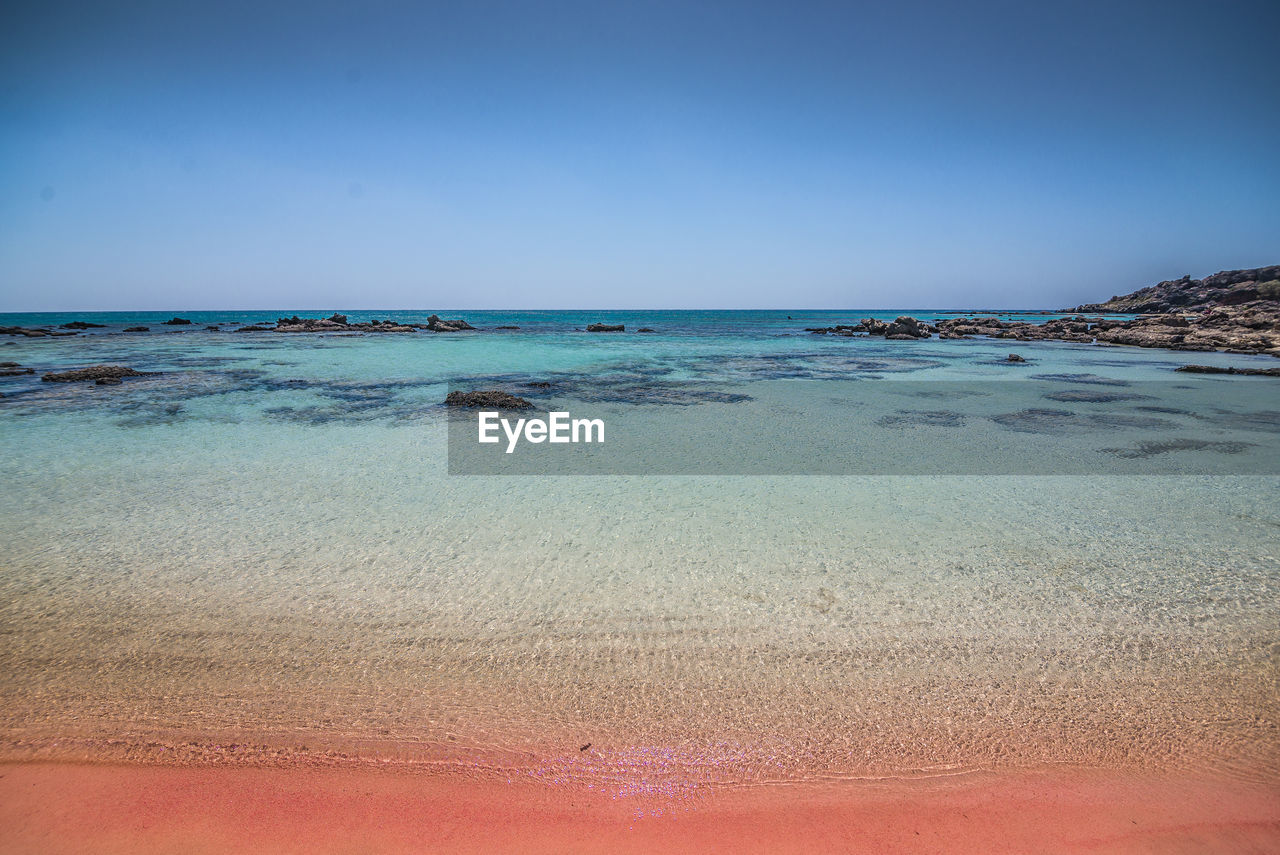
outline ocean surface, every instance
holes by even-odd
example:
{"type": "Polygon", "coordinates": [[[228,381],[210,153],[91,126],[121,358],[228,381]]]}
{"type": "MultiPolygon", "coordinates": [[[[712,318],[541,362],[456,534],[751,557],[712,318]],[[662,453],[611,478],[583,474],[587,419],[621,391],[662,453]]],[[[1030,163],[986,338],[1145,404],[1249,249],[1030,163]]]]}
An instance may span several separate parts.
{"type": "MultiPolygon", "coordinates": [[[[0,757],[124,759],[180,763],[363,763],[533,778],[641,799],[676,798],[709,787],[1062,765],[1179,769],[1274,782],[1280,760],[1280,381],[1265,377],[1184,375],[1172,370],[1186,363],[1274,367],[1274,358],[1010,340],[893,341],[808,335],[804,329],[900,312],[445,312],[482,328],[473,334],[236,334],[237,325],[325,311],[179,312],[192,326],[162,326],[171,312],[0,316],[0,325],[108,323],[71,339],[0,338],[0,359],[35,368],[35,374],[0,378],[0,757]],[[528,396],[537,407],[604,419],[610,440],[553,464],[528,445],[513,460],[464,458],[468,425],[441,405],[448,390],[493,388],[528,396]],[[41,383],[42,372],[99,363],[123,364],[150,373],[115,386],[41,383]],[[581,333],[593,321],[627,324],[625,334],[581,333]]],[[[345,311],[351,320],[425,321],[428,312],[345,311]]]]}

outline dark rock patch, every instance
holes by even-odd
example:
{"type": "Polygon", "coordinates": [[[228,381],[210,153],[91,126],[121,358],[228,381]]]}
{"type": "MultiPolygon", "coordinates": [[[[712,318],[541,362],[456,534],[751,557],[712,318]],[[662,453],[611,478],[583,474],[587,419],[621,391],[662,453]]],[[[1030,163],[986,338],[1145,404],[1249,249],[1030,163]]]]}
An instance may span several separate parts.
{"type": "Polygon", "coordinates": [[[1138,400],[1151,397],[1150,396],[1128,393],[1112,392],[1088,389],[1073,389],[1051,392],[1044,395],[1046,399],[1067,403],[1108,403],[1126,400],[1138,400]]]}
{"type": "Polygon", "coordinates": [[[1239,375],[1264,376],[1280,377],[1280,368],[1273,367],[1263,368],[1248,368],[1222,367],[1198,365],[1184,365],[1174,370],[1189,373],[1239,375]]]}
{"type": "Polygon", "coordinates": [[[966,415],[952,411],[920,411],[900,410],[892,414],[881,417],[875,422],[880,426],[888,428],[926,427],[958,427],[963,425],[966,419],[966,415]]]}
{"type": "Polygon", "coordinates": [[[128,377],[145,376],[145,372],[140,372],[125,366],[103,364],[61,372],[52,372],[42,376],[42,381],[47,382],[64,383],[69,382],[113,380],[118,383],[121,378],[128,377]]]}
{"type": "Polygon", "coordinates": [[[1131,385],[1128,381],[1104,377],[1088,373],[1058,373],[1056,374],[1042,374],[1032,375],[1032,379],[1074,383],[1113,386],[1127,386],[1131,385]]]}
{"type": "Polygon", "coordinates": [[[193,321],[179,317],[175,317],[163,322],[164,325],[191,325],[193,321]]]}
{"type": "Polygon", "coordinates": [[[499,390],[475,390],[466,392],[460,391],[450,391],[446,397],[445,405],[453,407],[480,408],[484,407],[510,410],[531,409],[535,406],[529,401],[499,390]]]}
{"type": "Polygon", "coordinates": [[[30,338],[74,336],[79,332],[72,330],[64,331],[36,328],[25,328],[17,326],[0,326],[0,335],[21,336],[30,338]]]}
{"type": "Polygon", "coordinates": [[[621,332],[625,331],[625,325],[619,324],[614,325],[599,323],[588,324],[586,332],[621,332]]]}
{"type": "Polygon", "coordinates": [[[1253,446],[1253,443],[1230,441],[1216,441],[1182,438],[1168,440],[1144,441],[1127,448],[1102,448],[1101,452],[1127,459],[1144,459],[1179,451],[1197,451],[1204,450],[1227,454],[1238,454],[1253,446]]]}

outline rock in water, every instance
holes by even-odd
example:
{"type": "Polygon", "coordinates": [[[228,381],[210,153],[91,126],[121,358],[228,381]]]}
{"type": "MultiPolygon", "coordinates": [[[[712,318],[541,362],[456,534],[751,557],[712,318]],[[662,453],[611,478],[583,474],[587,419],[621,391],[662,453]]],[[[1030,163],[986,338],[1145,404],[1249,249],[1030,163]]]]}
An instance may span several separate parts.
{"type": "Polygon", "coordinates": [[[140,372],[126,366],[101,364],[62,372],[53,372],[42,376],[42,382],[70,382],[114,380],[118,382],[122,377],[146,376],[144,372],[140,372]]]}
{"type": "Polygon", "coordinates": [[[434,332],[453,332],[465,330],[474,330],[475,328],[463,319],[445,320],[434,314],[429,316],[427,325],[427,329],[434,332]]]}
{"type": "Polygon", "coordinates": [[[1011,363],[1025,363],[1026,359],[1019,355],[1014,353],[1010,353],[1007,357],[1007,361],[1011,363]]]}
{"type": "Polygon", "coordinates": [[[1269,376],[1280,377],[1280,368],[1248,368],[1222,367],[1198,365],[1185,365],[1176,369],[1176,371],[1192,373],[1213,374],[1244,375],[1269,376]]]}
{"type": "Polygon", "coordinates": [[[175,317],[162,323],[166,325],[190,325],[194,322],[190,320],[175,316],[175,317]]]}
{"type": "Polygon", "coordinates": [[[625,331],[625,325],[621,324],[614,325],[599,323],[588,324],[586,330],[589,332],[621,332],[625,331]]]}
{"type": "Polygon", "coordinates": [[[531,409],[535,406],[529,401],[499,390],[474,390],[469,392],[455,391],[449,392],[445,402],[447,406],[456,407],[479,408],[490,408],[511,410],[522,409],[531,409]]]}
{"type": "Polygon", "coordinates": [[[930,337],[931,333],[928,325],[910,316],[900,316],[883,330],[886,339],[893,339],[897,340],[925,338],[930,337]]]}

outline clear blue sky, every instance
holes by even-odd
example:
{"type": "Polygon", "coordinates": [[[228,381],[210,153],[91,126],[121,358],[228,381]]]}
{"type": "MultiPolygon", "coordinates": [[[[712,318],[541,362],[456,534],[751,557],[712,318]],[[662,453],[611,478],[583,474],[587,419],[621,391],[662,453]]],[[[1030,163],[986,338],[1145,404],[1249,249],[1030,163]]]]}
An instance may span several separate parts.
{"type": "Polygon", "coordinates": [[[0,12],[0,310],[346,307],[1047,307],[1100,299],[1165,278],[1280,262],[1280,3],[1214,2],[945,3],[633,2],[280,3],[16,1],[0,12]]]}

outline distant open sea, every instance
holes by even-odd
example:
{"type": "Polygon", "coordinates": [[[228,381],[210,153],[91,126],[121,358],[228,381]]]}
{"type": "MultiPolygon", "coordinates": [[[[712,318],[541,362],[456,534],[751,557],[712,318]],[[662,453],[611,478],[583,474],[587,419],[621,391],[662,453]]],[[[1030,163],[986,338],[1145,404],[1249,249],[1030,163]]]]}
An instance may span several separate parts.
{"type": "MultiPolygon", "coordinates": [[[[1274,366],[1272,357],[985,339],[902,341],[808,335],[804,329],[928,311],[457,311],[478,333],[346,334],[234,333],[237,326],[324,311],[178,312],[191,326],[163,325],[174,313],[0,314],[0,325],[108,324],[67,339],[0,338],[0,357],[36,372],[0,378],[0,756],[261,764],[370,762],[493,768],[558,784],[608,789],[620,798],[671,799],[709,785],[1070,764],[1138,769],[1175,768],[1274,782],[1280,756],[1280,475],[1280,384],[1271,378],[1190,376],[1172,371],[1185,363],[1274,366]],[[451,470],[447,391],[495,388],[605,421],[616,443],[602,445],[603,474],[504,477],[451,470]],[[103,362],[150,372],[117,386],[41,383],[41,373],[103,362]],[[595,321],[626,324],[624,333],[582,333],[595,321]],[[672,455],[660,463],[644,440],[659,436],[672,455]]],[[[350,318],[425,322],[429,312],[339,310],[350,318]]]]}

